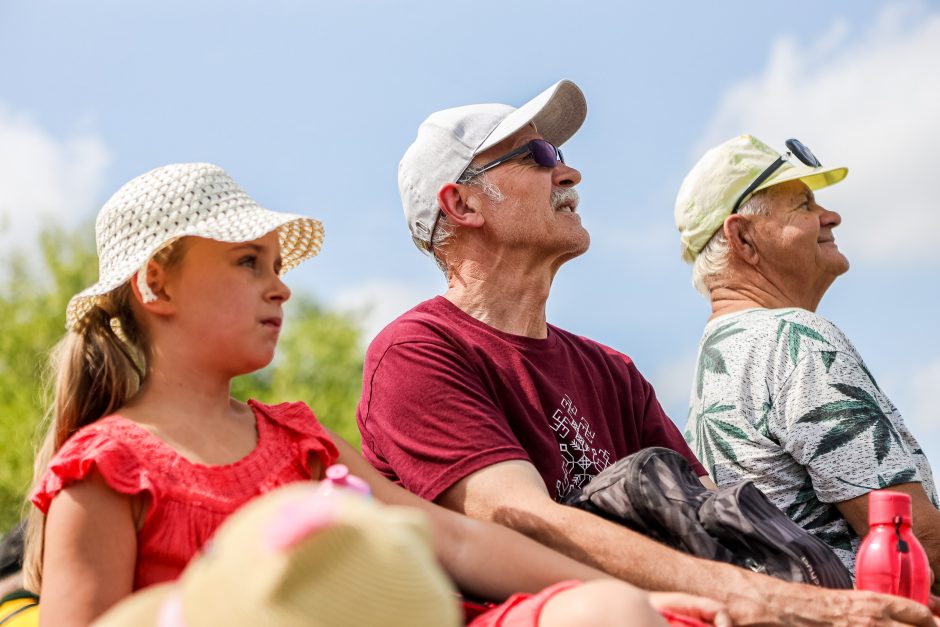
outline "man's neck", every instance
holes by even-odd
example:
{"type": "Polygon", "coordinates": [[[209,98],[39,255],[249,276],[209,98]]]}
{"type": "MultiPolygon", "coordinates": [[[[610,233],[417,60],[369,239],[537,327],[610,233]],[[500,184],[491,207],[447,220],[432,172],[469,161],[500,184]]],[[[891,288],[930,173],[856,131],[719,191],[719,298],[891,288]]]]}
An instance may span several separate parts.
{"type": "Polygon", "coordinates": [[[515,272],[498,264],[486,268],[465,263],[457,272],[451,274],[449,289],[443,296],[467,314],[488,325],[506,333],[540,339],[547,337],[546,305],[554,272],[548,269],[537,271],[515,272]]]}
{"type": "Polygon", "coordinates": [[[772,309],[798,307],[815,312],[821,298],[818,290],[799,290],[787,285],[785,281],[775,280],[751,269],[747,268],[728,271],[729,278],[711,289],[710,298],[712,309],[710,320],[732,313],[754,308],[772,309]]]}

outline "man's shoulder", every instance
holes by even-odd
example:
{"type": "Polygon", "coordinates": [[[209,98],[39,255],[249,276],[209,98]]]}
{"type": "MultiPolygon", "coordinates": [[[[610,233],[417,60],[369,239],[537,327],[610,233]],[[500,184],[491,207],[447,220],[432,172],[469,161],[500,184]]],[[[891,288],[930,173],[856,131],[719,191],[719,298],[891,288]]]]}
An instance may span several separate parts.
{"type": "Polygon", "coordinates": [[[384,351],[390,347],[409,342],[446,341],[450,336],[449,329],[453,328],[455,323],[449,313],[443,298],[439,296],[422,302],[400,315],[380,331],[369,345],[367,352],[371,354],[377,351],[384,351]]]}
{"type": "Polygon", "coordinates": [[[833,323],[817,313],[797,307],[771,309],[755,308],[717,318],[711,321],[705,328],[704,337],[706,341],[713,336],[723,337],[742,333],[740,340],[751,343],[757,340],[759,336],[776,340],[787,339],[791,334],[816,340],[834,348],[843,349],[850,345],[844,333],[833,323]]]}
{"type": "Polygon", "coordinates": [[[777,310],[770,310],[775,312],[776,332],[778,336],[787,334],[799,339],[806,339],[813,340],[816,348],[822,351],[839,351],[856,353],[854,347],[845,334],[837,325],[816,312],[798,308],[789,308],[777,310]]]}
{"type": "Polygon", "coordinates": [[[598,358],[628,365],[630,367],[635,367],[633,360],[626,354],[618,350],[593,339],[561,328],[554,325],[549,324],[550,332],[556,334],[560,340],[570,347],[583,353],[592,354],[598,358]]]}

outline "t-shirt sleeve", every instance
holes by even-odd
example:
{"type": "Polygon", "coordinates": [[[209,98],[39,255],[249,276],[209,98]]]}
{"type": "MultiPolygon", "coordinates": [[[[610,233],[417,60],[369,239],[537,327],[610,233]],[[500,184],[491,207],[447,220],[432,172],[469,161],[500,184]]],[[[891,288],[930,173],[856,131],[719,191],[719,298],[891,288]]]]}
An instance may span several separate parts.
{"type": "Polygon", "coordinates": [[[913,481],[921,481],[913,453],[905,443],[891,417],[897,413],[894,407],[878,387],[863,364],[852,353],[844,351],[807,351],[799,360],[780,391],[769,426],[773,434],[795,461],[807,469],[817,495],[822,502],[837,503],[862,495],[872,490],[913,481]]]}
{"type": "Polygon", "coordinates": [[[46,471],[30,497],[31,502],[45,514],[57,494],[70,485],[85,479],[95,468],[109,487],[119,493],[129,495],[147,493],[153,505],[159,496],[152,476],[139,462],[136,455],[125,445],[101,431],[86,428],[72,436],[53,457],[46,471]]]}
{"type": "Polygon", "coordinates": [[[358,414],[364,455],[376,468],[414,493],[431,500],[473,472],[502,461],[529,458],[513,433],[504,414],[496,404],[480,376],[466,358],[445,342],[411,341],[390,346],[380,355],[369,380],[365,381],[358,414]]]}
{"type": "Polygon", "coordinates": [[[633,398],[634,414],[642,417],[642,448],[657,447],[663,447],[671,449],[681,454],[689,461],[697,475],[704,476],[708,474],[689,447],[677,426],[666,414],[657,399],[654,388],[639,372],[631,361],[629,370],[630,376],[631,397],[633,398]]]}

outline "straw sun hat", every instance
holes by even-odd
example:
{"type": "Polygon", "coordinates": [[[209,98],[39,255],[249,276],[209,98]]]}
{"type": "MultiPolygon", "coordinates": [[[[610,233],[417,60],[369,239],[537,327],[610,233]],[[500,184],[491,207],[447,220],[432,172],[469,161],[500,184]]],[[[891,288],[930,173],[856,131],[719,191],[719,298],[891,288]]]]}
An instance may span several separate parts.
{"type": "MultiPolygon", "coordinates": [[[[66,310],[66,329],[77,330],[86,315],[97,303],[99,298],[124,284],[147,265],[156,252],[181,237],[194,236],[232,243],[251,241],[275,230],[279,232],[283,273],[319,252],[324,236],[322,224],[314,219],[293,214],[277,212],[262,208],[241,189],[222,168],[208,163],[186,163],[163,166],[134,178],[119,189],[102,207],[96,221],[96,239],[99,262],[99,281],[71,298],[66,310]]],[[[149,288],[142,282],[142,295],[146,298],[149,288]]]]}
{"type": "Polygon", "coordinates": [[[383,506],[348,491],[325,493],[307,481],[286,486],[251,501],[222,524],[204,553],[192,561],[176,582],[152,586],[128,597],[100,618],[94,627],[206,627],[210,626],[247,627],[266,625],[281,627],[455,627],[460,624],[456,592],[434,558],[428,525],[422,513],[408,508],[383,506]]]}

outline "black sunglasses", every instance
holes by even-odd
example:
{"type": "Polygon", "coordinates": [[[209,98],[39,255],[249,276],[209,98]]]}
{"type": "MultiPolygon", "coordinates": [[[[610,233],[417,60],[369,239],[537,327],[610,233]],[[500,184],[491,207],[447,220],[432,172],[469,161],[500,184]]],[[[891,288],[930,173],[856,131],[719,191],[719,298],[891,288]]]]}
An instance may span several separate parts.
{"type": "Polygon", "coordinates": [[[758,176],[744,191],[738,198],[733,207],[731,213],[736,214],[743,200],[765,181],[788,160],[790,155],[795,156],[799,161],[808,166],[813,167],[821,167],[821,164],[809,148],[797,139],[787,139],[785,144],[789,152],[779,157],[758,176]]]}
{"type": "Polygon", "coordinates": [[[564,163],[564,158],[560,150],[551,143],[543,139],[536,139],[484,165],[468,176],[464,173],[456,182],[463,183],[518,156],[531,154],[534,160],[539,166],[553,168],[560,163],[564,163]]]}

